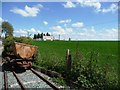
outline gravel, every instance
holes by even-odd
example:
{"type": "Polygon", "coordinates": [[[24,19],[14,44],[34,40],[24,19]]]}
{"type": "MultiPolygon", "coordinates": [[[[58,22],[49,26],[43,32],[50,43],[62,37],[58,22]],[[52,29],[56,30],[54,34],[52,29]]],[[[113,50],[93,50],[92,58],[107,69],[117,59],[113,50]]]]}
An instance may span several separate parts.
{"type": "Polygon", "coordinates": [[[46,89],[44,88],[48,89],[46,88],[52,89],[49,85],[38,77],[34,74],[33,75],[32,71],[28,70],[25,70],[27,71],[21,74],[19,74],[20,79],[22,80],[26,88],[39,88],[46,89]]]}
{"type": "Polygon", "coordinates": [[[3,88],[3,72],[0,72],[0,90],[3,88]]]}
{"type": "MultiPolygon", "coordinates": [[[[26,88],[29,88],[29,90],[31,89],[32,90],[34,88],[38,89],[36,88],[41,89],[52,89],[49,85],[34,74],[33,75],[32,71],[28,70],[25,71],[27,72],[21,73],[16,74],[18,75],[20,80],[22,81],[26,88]]],[[[21,88],[17,82],[17,81],[12,72],[8,71],[5,72],[7,72],[8,80],[8,88],[14,90],[19,89],[17,88],[21,88]]],[[[3,88],[4,88],[4,81],[3,74],[4,76],[3,72],[0,72],[0,90],[3,88]]],[[[39,72],[41,74],[42,74],[43,77],[47,79],[49,79],[51,78],[39,72]]]]}
{"type": "Polygon", "coordinates": [[[8,88],[15,88],[13,89],[17,88],[21,88],[17,82],[17,81],[12,72],[8,71],[7,70],[8,82],[8,88]]]}
{"type": "MultiPolygon", "coordinates": [[[[8,80],[8,88],[11,88],[12,90],[15,89],[16,90],[16,88],[20,88],[20,87],[17,82],[17,81],[12,72],[8,71],[5,72],[7,72],[8,80]]],[[[2,90],[3,87],[4,89],[4,72],[0,71],[0,90],[2,90]]]]}

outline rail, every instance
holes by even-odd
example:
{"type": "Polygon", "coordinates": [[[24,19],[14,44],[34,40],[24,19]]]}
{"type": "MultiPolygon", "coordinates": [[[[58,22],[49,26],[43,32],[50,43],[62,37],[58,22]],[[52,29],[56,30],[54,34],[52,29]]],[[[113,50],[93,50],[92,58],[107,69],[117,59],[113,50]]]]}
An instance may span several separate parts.
{"type": "Polygon", "coordinates": [[[51,87],[55,90],[59,90],[59,88],[46,79],[38,73],[37,72],[37,71],[31,68],[31,71],[41,79],[45,82],[51,87]]]}
{"type": "Polygon", "coordinates": [[[8,90],[8,80],[7,73],[8,72],[4,71],[4,86],[5,90],[8,90]]]}
{"type": "MultiPolygon", "coordinates": [[[[46,79],[35,70],[32,68],[30,69],[33,74],[34,74],[42,80],[47,84],[54,90],[61,90],[59,88],[48,80],[46,79]]],[[[14,77],[16,78],[17,82],[21,88],[21,90],[27,90],[27,87],[26,89],[25,85],[21,79],[22,78],[18,76],[16,72],[15,72],[13,68],[12,67],[12,72],[14,77]]],[[[4,71],[4,89],[7,90],[8,90],[9,86],[8,88],[8,80],[7,71],[4,71]]]]}
{"type": "Polygon", "coordinates": [[[22,82],[14,71],[13,70],[13,74],[17,80],[17,81],[21,87],[22,90],[27,90],[22,82]]]}

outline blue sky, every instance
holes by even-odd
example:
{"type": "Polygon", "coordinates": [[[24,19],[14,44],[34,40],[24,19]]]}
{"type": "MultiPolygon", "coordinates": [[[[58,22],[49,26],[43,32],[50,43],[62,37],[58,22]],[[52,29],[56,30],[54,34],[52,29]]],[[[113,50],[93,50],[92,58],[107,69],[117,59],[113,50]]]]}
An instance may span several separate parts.
{"type": "Polygon", "coordinates": [[[10,22],[13,25],[14,29],[14,36],[26,36],[28,32],[32,34],[44,32],[44,33],[48,32],[50,33],[57,38],[59,34],[61,35],[61,39],[66,39],[70,38],[74,40],[117,40],[118,36],[118,8],[117,3],[113,2],[73,2],[70,1],[66,2],[2,2],[2,15],[1,20],[10,22]]]}

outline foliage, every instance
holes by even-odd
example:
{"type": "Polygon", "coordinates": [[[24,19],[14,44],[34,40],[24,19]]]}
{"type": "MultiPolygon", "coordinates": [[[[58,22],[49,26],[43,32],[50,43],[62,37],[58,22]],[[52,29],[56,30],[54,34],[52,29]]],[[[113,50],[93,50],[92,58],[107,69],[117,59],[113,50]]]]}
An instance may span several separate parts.
{"type": "Polygon", "coordinates": [[[7,36],[3,41],[4,47],[4,51],[7,53],[12,53],[12,46],[14,42],[14,40],[12,36],[7,36]]]}
{"type": "Polygon", "coordinates": [[[14,37],[14,41],[16,42],[28,44],[32,44],[32,39],[27,37],[14,37]]]}
{"type": "Polygon", "coordinates": [[[9,54],[12,54],[13,52],[13,48],[14,42],[18,42],[22,43],[31,44],[32,43],[32,39],[24,37],[19,37],[7,36],[8,37],[4,38],[3,42],[4,48],[3,57],[9,54]]]}
{"type": "Polygon", "coordinates": [[[12,25],[8,22],[4,21],[3,23],[2,21],[2,32],[5,32],[7,34],[4,36],[13,36],[13,30],[14,30],[12,25]]]}
{"type": "Polygon", "coordinates": [[[67,86],[65,81],[61,78],[52,78],[52,81],[58,84],[63,86],[67,86]]]}
{"type": "MultiPolygon", "coordinates": [[[[40,67],[44,67],[49,70],[58,71],[62,71],[59,73],[63,73],[64,69],[63,71],[64,67],[64,63],[61,59],[60,61],[59,58],[57,58],[56,54],[52,53],[48,54],[50,53],[46,54],[43,58],[41,58],[41,54],[39,55],[40,57],[38,60],[37,62],[36,60],[36,64],[42,66],[40,67]],[[50,58],[50,56],[51,56],[51,57],[50,58]],[[61,67],[61,68],[60,69],[60,67],[61,67]]],[[[46,51],[46,53],[47,53],[47,52],[46,51]]]]}
{"type": "Polygon", "coordinates": [[[96,42],[75,42],[69,41],[71,42],[59,41],[52,41],[54,42],[46,41],[47,42],[41,41],[36,41],[32,44],[38,46],[38,50],[40,54],[40,58],[39,59],[37,63],[36,61],[37,66],[44,67],[44,68],[56,71],[60,73],[64,76],[66,76],[74,82],[76,83],[77,88],[81,88],[82,87],[88,89],[108,89],[112,88],[117,89],[118,85],[118,79],[117,70],[118,66],[117,62],[118,58],[118,50],[117,48],[118,42],[96,42]],[[71,50],[72,60],[72,68],[70,73],[66,73],[66,68],[65,53],[68,48],[71,50]]]}
{"type": "MultiPolygon", "coordinates": [[[[8,22],[4,21],[6,22],[2,22],[2,32],[6,33],[5,34],[5,38],[3,40],[4,49],[3,54],[2,56],[5,57],[7,55],[13,54],[13,48],[14,42],[18,42],[28,44],[32,44],[32,39],[30,38],[29,37],[30,36],[28,31],[28,37],[19,37],[13,37],[13,30],[14,30],[12,25],[8,22]]],[[[38,57],[36,56],[38,56],[37,53],[37,51],[34,57],[34,58],[36,61],[38,57]]]]}
{"type": "Polygon", "coordinates": [[[33,57],[34,59],[33,65],[35,62],[35,65],[38,65],[39,60],[40,56],[39,51],[37,50],[34,55],[33,57]]]}
{"type": "Polygon", "coordinates": [[[33,39],[39,39],[39,38],[43,39],[43,36],[50,36],[50,35],[47,31],[46,35],[45,33],[43,33],[39,34],[41,33],[35,34],[34,35],[33,39]]]}
{"type": "MultiPolygon", "coordinates": [[[[78,83],[78,88],[82,87],[88,89],[109,89],[113,88],[113,85],[115,90],[117,87],[118,82],[116,81],[117,79],[115,75],[114,79],[111,78],[114,83],[111,83],[110,79],[107,79],[111,76],[107,75],[109,72],[107,71],[111,70],[113,72],[115,71],[111,69],[106,69],[106,66],[101,67],[99,64],[100,60],[99,62],[99,53],[95,52],[96,51],[91,51],[89,55],[89,58],[88,59],[84,58],[78,59],[77,57],[77,62],[75,59],[73,62],[72,72],[71,77],[72,75],[72,80],[78,83]],[[74,77],[73,75],[74,73],[74,77]]],[[[109,64],[108,66],[107,64],[107,68],[110,68],[109,64]]]]}

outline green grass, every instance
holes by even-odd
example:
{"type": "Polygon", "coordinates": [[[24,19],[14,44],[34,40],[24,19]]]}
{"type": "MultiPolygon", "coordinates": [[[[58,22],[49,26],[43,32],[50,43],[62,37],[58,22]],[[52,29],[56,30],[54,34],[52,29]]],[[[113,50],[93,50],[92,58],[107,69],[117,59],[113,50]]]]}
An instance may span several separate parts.
{"type": "MultiPolygon", "coordinates": [[[[78,60],[74,59],[76,58],[76,52],[80,54],[81,55],[80,58],[84,57],[85,59],[82,60],[87,60],[89,61],[91,56],[91,52],[94,51],[97,53],[98,53],[98,55],[97,60],[100,62],[97,62],[101,68],[105,66],[106,65],[110,66],[105,68],[107,69],[107,68],[109,69],[108,74],[108,78],[110,78],[110,82],[111,81],[117,77],[117,78],[119,77],[114,75],[118,75],[118,43],[120,43],[120,42],[114,41],[34,41],[33,44],[34,45],[38,46],[38,49],[40,56],[39,60],[37,65],[43,67],[47,69],[54,70],[60,73],[65,73],[65,70],[63,70],[67,67],[65,67],[66,61],[65,57],[66,55],[66,50],[69,48],[72,56],[72,62],[80,62],[79,58],[78,60]]],[[[79,57],[78,55],[77,57],[79,57]]],[[[96,57],[95,55],[94,57],[96,57]]]]}
{"type": "Polygon", "coordinates": [[[96,51],[100,54],[101,58],[100,56],[101,62],[99,63],[103,64],[106,63],[110,63],[110,65],[115,67],[116,69],[117,67],[118,61],[117,63],[118,57],[118,42],[110,41],[36,41],[32,43],[34,44],[32,45],[34,45],[38,46],[38,50],[40,54],[41,58],[43,58],[45,56],[49,55],[53,54],[51,55],[55,55],[60,59],[61,59],[65,60],[66,50],[69,49],[70,49],[72,55],[74,55],[76,51],[76,49],[80,49],[79,50],[83,55],[87,55],[89,53],[94,50],[95,51],[96,51]],[[107,60],[108,59],[110,60],[107,60]]]}

